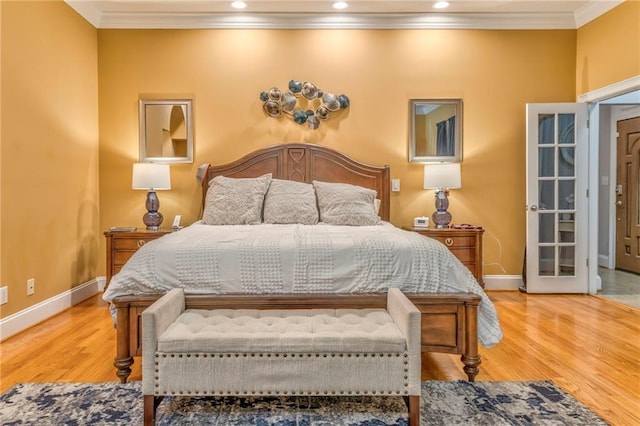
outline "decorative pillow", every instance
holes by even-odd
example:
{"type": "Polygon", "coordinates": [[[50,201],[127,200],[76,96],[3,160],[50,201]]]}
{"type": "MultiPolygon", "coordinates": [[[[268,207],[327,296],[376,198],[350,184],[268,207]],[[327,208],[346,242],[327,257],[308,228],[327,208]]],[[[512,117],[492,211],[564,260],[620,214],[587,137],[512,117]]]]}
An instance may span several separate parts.
{"type": "Polygon", "coordinates": [[[279,224],[289,224],[296,223],[310,225],[318,224],[318,212],[313,185],[301,182],[291,181],[287,180],[273,179],[265,196],[263,218],[264,223],[279,224]]]}
{"type": "Polygon", "coordinates": [[[369,189],[353,185],[340,183],[332,183],[313,181],[317,199],[321,222],[334,225],[350,225],[355,226],[376,225],[380,223],[379,217],[375,211],[374,202],[376,195],[376,191],[369,189]]]}
{"type": "Polygon", "coordinates": [[[210,181],[205,201],[203,216],[203,223],[211,225],[232,225],[255,224],[261,223],[264,198],[272,179],[272,174],[267,174],[257,178],[230,178],[222,176],[217,176],[210,181]]]}

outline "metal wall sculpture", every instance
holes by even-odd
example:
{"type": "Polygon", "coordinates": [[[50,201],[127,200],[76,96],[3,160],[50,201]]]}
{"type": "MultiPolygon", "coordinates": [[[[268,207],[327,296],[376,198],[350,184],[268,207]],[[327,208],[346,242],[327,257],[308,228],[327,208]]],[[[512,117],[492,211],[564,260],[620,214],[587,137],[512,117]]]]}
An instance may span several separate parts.
{"type": "Polygon", "coordinates": [[[276,86],[260,93],[260,99],[264,102],[263,109],[267,116],[274,118],[280,117],[283,113],[292,117],[293,121],[300,125],[307,124],[308,128],[314,130],[318,128],[321,122],[330,118],[332,114],[342,109],[348,108],[350,104],[349,98],[343,94],[337,95],[318,89],[316,85],[310,82],[301,82],[297,80],[290,80],[288,86],[289,92],[283,92],[276,86]]]}

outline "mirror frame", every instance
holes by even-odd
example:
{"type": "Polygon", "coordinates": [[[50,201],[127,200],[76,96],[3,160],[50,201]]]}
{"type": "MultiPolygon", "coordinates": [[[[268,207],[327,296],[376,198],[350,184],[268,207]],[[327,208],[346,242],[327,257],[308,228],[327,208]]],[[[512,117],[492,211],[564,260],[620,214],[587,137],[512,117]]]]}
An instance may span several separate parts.
{"type": "Polygon", "coordinates": [[[194,143],[193,130],[192,107],[192,99],[139,99],[139,162],[145,162],[168,163],[193,163],[193,147],[194,143]],[[186,156],[147,156],[147,121],[146,112],[147,106],[153,106],[155,105],[178,106],[185,106],[186,113],[185,116],[185,125],[187,141],[187,151],[186,156]]]}
{"type": "Polygon", "coordinates": [[[409,162],[416,163],[428,163],[451,162],[455,163],[462,162],[462,138],[463,116],[462,99],[409,99],[409,116],[410,120],[409,131],[409,162]],[[416,108],[423,105],[454,105],[456,109],[455,115],[456,119],[456,123],[454,137],[454,155],[450,156],[440,156],[436,155],[432,156],[425,155],[421,156],[416,154],[416,108]]]}

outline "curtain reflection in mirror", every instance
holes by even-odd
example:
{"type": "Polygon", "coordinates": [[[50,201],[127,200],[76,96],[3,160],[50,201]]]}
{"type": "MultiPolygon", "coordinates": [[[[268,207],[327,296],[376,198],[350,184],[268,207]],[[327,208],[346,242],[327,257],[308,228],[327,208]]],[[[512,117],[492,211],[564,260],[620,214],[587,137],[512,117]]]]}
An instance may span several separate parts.
{"type": "Polygon", "coordinates": [[[455,149],[455,138],[454,140],[455,132],[455,116],[451,116],[446,120],[441,121],[436,124],[437,132],[437,146],[436,155],[441,156],[450,156],[454,155],[455,149]]]}

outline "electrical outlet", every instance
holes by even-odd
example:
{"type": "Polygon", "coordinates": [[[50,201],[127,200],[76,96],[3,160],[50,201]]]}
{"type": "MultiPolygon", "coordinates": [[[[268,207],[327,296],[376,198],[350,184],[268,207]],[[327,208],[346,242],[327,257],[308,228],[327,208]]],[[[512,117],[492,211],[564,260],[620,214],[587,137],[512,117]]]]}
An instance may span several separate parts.
{"type": "Polygon", "coordinates": [[[27,282],[27,295],[33,295],[35,291],[35,279],[28,279],[27,282]]]}
{"type": "Polygon", "coordinates": [[[8,287],[6,286],[0,288],[0,305],[8,303],[8,287]]]}

